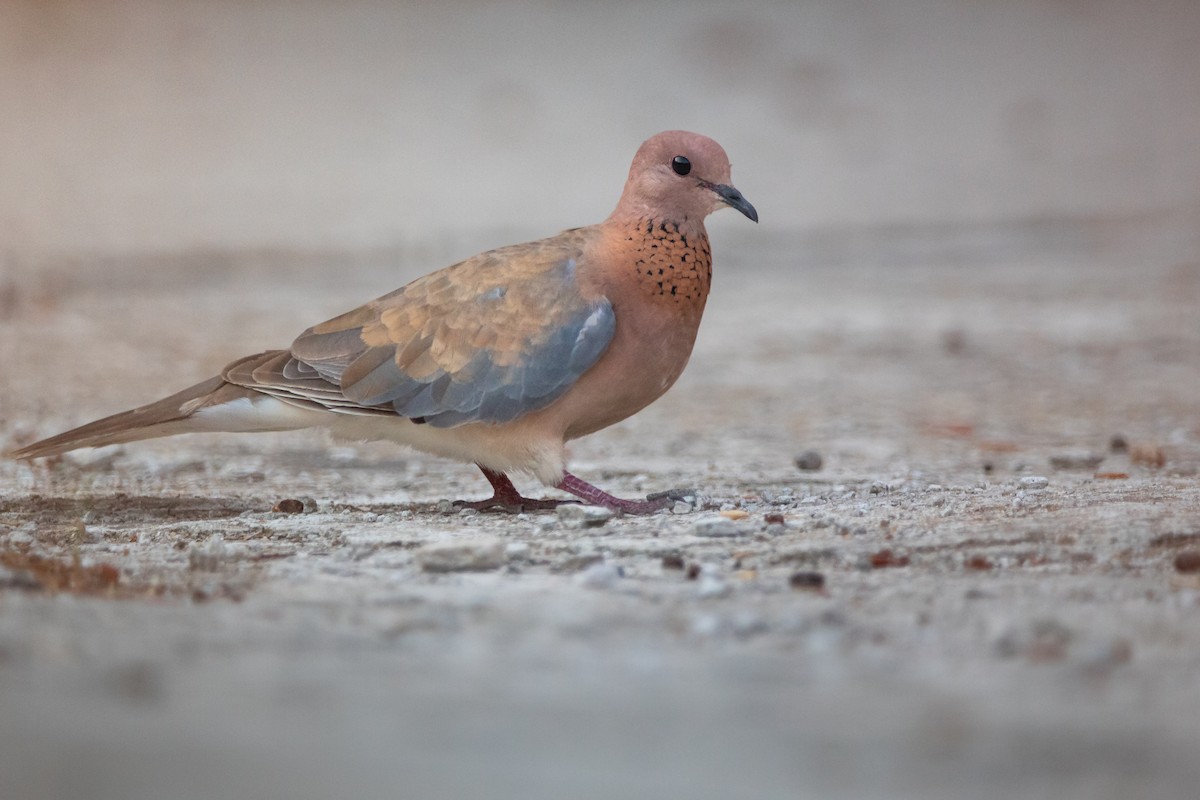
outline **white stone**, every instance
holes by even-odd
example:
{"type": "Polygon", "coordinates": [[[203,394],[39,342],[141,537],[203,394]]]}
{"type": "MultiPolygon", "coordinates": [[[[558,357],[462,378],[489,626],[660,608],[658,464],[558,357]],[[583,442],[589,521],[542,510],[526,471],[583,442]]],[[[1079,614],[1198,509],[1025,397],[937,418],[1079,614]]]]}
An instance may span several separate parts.
{"type": "Polygon", "coordinates": [[[698,536],[707,537],[732,537],[744,534],[734,520],[715,514],[710,514],[698,518],[693,525],[693,533],[698,536]]]}
{"type": "Polygon", "coordinates": [[[557,507],[556,512],[557,517],[564,527],[573,528],[591,528],[604,526],[616,514],[613,510],[605,507],[574,504],[565,504],[557,507]]]}
{"type": "Polygon", "coordinates": [[[496,569],[504,564],[506,552],[505,542],[498,537],[482,537],[459,538],[428,544],[418,549],[415,554],[415,559],[426,572],[485,571],[496,569]]]}
{"type": "Polygon", "coordinates": [[[612,588],[623,576],[623,570],[618,566],[602,562],[598,562],[589,566],[576,575],[576,580],[579,584],[588,588],[599,589],[612,588]]]}

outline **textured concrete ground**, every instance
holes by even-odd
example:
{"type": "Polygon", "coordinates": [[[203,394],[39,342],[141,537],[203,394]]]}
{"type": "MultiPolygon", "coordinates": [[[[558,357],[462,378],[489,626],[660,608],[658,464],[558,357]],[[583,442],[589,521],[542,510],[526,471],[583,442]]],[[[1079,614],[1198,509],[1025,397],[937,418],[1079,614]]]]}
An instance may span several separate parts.
{"type": "MultiPolygon", "coordinates": [[[[1200,776],[1200,322],[1200,263],[1168,257],[1024,255],[844,258],[800,264],[786,241],[750,249],[728,237],[717,242],[717,286],[692,364],[676,389],[642,415],[571,447],[576,473],[630,497],[680,485],[696,490],[695,510],[577,528],[553,514],[498,516],[448,512],[442,499],[483,497],[485,482],[470,468],[380,446],[328,443],[319,433],[164,440],[47,464],[0,463],[0,796],[60,798],[342,797],[940,797],[1173,798],[1194,795],[1200,776]],[[822,457],[820,470],[798,470],[793,458],[811,449],[822,457]],[[272,512],[281,499],[299,499],[303,513],[272,512]],[[440,571],[465,558],[477,571],[440,571]]],[[[281,287],[278,273],[82,277],[79,286],[9,283],[0,310],[0,445],[13,445],[183,387],[238,355],[274,345],[436,263],[403,271],[301,272],[281,287]]]]}

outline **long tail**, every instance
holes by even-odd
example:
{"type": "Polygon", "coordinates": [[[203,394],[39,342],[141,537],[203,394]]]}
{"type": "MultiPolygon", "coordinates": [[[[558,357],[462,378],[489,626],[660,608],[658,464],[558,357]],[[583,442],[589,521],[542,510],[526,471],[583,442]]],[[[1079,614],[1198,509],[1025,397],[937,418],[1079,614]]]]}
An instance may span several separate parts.
{"type": "Polygon", "coordinates": [[[251,390],[225,382],[221,377],[215,377],[153,403],[103,418],[13,451],[7,455],[17,459],[25,459],[58,455],[78,448],[103,446],[208,429],[208,426],[190,425],[190,419],[199,409],[215,406],[257,394],[251,390]]]}
{"type": "Polygon", "coordinates": [[[23,459],[58,455],[78,448],[103,446],[193,432],[257,432],[291,430],[324,424],[330,415],[323,409],[302,399],[280,399],[265,391],[256,391],[255,366],[276,364],[287,351],[268,351],[233,362],[220,375],[153,403],[101,419],[10,452],[9,457],[23,459]]]}
{"type": "Polygon", "coordinates": [[[286,402],[242,384],[242,380],[252,381],[249,371],[260,362],[274,362],[287,350],[269,350],[233,362],[219,375],[154,403],[116,414],[7,453],[10,458],[39,458],[43,456],[55,456],[80,447],[100,447],[185,433],[285,431],[322,425],[328,415],[301,402],[286,402]]]}

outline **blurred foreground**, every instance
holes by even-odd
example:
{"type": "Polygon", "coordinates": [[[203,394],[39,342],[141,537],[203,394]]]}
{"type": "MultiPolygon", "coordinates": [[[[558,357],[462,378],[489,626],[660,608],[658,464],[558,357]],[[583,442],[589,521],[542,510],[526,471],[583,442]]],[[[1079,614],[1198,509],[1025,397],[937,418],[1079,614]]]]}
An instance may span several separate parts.
{"type": "MultiPolygon", "coordinates": [[[[482,496],[486,487],[473,469],[387,448],[330,444],[317,434],[169,439],[47,465],[0,464],[0,795],[43,798],[362,797],[940,797],[1173,798],[1190,795],[1200,779],[1200,584],[1187,559],[1199,559],[1200,379],[1200,265],[1189,260],[1013,259],[976,264],[801,265],[787,243],[739,247],[719,238],[716,289],[693,362],[678,386],[642,415],[574,446],[575,471],[627,496],[677,486],[696,487],[707,510],[570,529],[552,515],[501,517],[439,513],[438,499],[482,496]],[[430,544],[469,541],[482,548],[482,572],[430,572],[430,544]],[[697,535],[697,519],[722,508],[745,513],[728,538],[697,535]],[[820,472],[798,472],[792,457],[810,448],[824,456],[820,472]],[[281,498],[301,498],[310,513],[271,513],[281,498]]],[[[3,446],[174,391],[242,353],[285,342],[302,328],[401,282],[387,271],[329,272],[282,284],[251,272],[205,283],[48,294],[20,286],[1,321],[3,446]]]]}

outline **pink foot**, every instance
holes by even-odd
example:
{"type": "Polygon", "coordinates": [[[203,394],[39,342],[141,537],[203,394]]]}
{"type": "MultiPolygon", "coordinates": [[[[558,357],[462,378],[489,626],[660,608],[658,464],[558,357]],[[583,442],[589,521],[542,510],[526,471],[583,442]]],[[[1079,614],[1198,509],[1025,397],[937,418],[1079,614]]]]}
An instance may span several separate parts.
{"type": "Polygon", "coordinates": [[[564,478],[554,487],[575,495],[586,503],[611,508],[622,513],[635,515],[650,514],[669,507],[684,496],[685,492],[676,490],[648,496],[646,500],[627,500],[613,496],[577,477],[568,472],[564,472],[564,478]]]}

